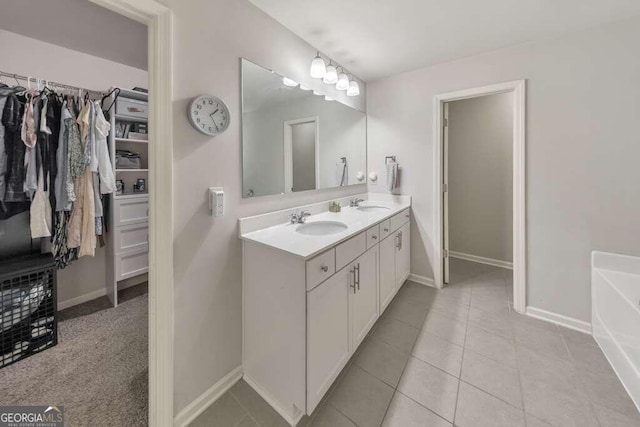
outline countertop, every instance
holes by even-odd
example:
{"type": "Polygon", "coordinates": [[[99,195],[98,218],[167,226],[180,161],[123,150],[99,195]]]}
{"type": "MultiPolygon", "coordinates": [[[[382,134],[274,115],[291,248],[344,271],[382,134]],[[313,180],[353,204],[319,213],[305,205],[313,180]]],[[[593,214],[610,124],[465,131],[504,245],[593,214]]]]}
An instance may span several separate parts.
{"type": "Polygon", "coordinates": [[[365,212],[358,210],[354,207],[343,207],[340,213],[323,212],[307,217],[306,223],[321,221],[338,221],[344,223],[349,227],[340,233],[323,236],[304,235],[295,231],[302,224],[294,224],[286,223],[239,235],[242,240],[260,244],[290,253],[305,259],[309,259],[375,225],[410,207],[411,202],[397,202],[370,200],[360,203],[360,207],[369,205],[389,207],[389,211],[379,212],[365,212]]]}

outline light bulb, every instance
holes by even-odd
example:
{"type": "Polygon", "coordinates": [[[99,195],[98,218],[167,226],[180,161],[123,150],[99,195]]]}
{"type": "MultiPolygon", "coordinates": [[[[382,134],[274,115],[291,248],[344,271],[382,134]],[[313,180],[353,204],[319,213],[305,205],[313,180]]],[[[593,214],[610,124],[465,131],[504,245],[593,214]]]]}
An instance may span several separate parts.
{"type": "Polygon", "coordinates": [[[357,81],[353,80],[349,81],[349,86],[347,90],[347,96],[357,96],[360,94],[359,85],[357,81]]]}
{"type": "Polygon", "coordinates": [[[347,74],[343,71],[338,75],[338,79],[336,85],[336,89],[339,90],[347,90],[349,86],[349,80],[347,74]]]}
{"type": "Polygon", "coordinates": [[[330,62],[330,64],[327,66],[325,75],[323,79],[323,82],[327,84],[334,84],[337,82],[338,78],[337,70],[335,66],[330,62]]]}
{"type": "Polygon", "coordinates": [[[319,96],[323,96],[323,94],[314,90],[313,93],[315,95],[319,96]]]}
{"type": "Polygon", "coordinates": [[[334,101],[334,99],[328,96],[326,96],[323,98],[327,101],[334,101]]]}
{"type": "Polygon", "coordinates": [[[283,76],[282,81],[284,85],[290,87],[294,87],[298,86],[298,83],[286,77],[284,77],[283,76]]]}
{"type": "Polygon", "coordinates": [[[319,51],[317,55],[313,60],[311,64],[310,72],[310,76],[314,78],[323,78],[326,73],[326,65],[324,61],[320,56],[319,51]]]}
{"type": "Polygon", "coordinates": [[[311,89],[301,84],[299,87],[301,90],[306,91],[312,90],[311,89]]]}

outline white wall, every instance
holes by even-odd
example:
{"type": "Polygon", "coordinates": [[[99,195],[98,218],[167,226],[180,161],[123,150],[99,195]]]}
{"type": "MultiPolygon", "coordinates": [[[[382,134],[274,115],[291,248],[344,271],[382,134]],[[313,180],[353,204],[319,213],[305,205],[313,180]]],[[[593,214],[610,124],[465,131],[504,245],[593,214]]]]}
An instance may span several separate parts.
{"type": "MultiPolygon", "coordinates": [[[[165,0],[174,12],[174,198],[175,370],[175,411],[178,412],[229,372],[241,364],[242,339],[241,324],[241,245],[238,236],[237,218],[308,203],[356,194],[365,190],[364,186],[354,186],[347,189],[323,190],[292,195],[242,199],[241,167],[240,98],[240,57],[245,57],[311,87],[322,90],[326,85],[308,77],[309,63],[316,54],[313,48],[245,0],[165,0]],[[231,112],[231,122],[227,132],[212,138],[202,135],[191,127],[185,114],[189,100],[201,93],[212,93],[225,100],[231,112]],[[208,213],[207,190],[209,186],[223,186],[226,193],[226,215],[222,218],[212,218],[208,213]]],[[[364,96],[348,99],[344,100],[364,110],[364,96]]]]}
{"type": "Polygon", "coordinates": [[[449,178],[448,182],[450,251],[458,252],[512,263],[513,219],[512,174],[513,154],[513,93],[505,93],[450,102],[448,106],[448,154],[449,178]]]}
{"type": "MultiPolygon", "coordinates": [[[[640,20],[636,18],[558,39],[523,45],[414,71],[368,84],[368,156],[370,170],[381,170],[385,155],[396,154],[405,171],[401,192],[413,196],[414,221],[412,225],[412,273],[432,277],[433,253],[433,153],[432,128],[433,96],[441,93],[519,79],[527,79],[527,166],[527,304],[584,321],[590,321],[590,253],[593,249],[640,255],[640,200],[638,186],[640,182],[638,122],[640,115],[640,56],[637,51],[640,34],[640,20]]],[[[380,186],[370,186],[371,191],[382,191],[380,186]]]]}
{"type": "MultiPolygon", "coordinates": [[[[9,32],[0,30],[0,70],[7,72],[46,79],[52,81],[95,90],[106,90],[112,86],[127,88],[148,86],[147,71],[128,66],[9,32]]],[[[84,257],[74,262],[68,267],[58,272],[58,301],[63,302],[88,294],[99,292],[105,290],[106,272],[106,248],[97,248],[95,258],[84,257]]],[[[5,78],[6,83],[11,85],[16,83],[11,79],[5,78]]],[[[24,218],[24,225],[28,224],[28,219],[24,218]]]]}

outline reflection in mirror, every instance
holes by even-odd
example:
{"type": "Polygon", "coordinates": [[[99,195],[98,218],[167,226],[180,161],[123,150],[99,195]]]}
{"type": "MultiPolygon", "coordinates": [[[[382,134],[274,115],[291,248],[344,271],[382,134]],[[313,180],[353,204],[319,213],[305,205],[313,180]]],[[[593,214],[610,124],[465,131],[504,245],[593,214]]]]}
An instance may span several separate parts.
{"type": "Polygon", "coordinates": [[[249,61],[242,59],[242,139],[243,161],[243,197],[252,197],[335,187],[366,183],[366,114],[336,101],[326,100],[324,96],[314,95],[313,91],[302,89],[294,82],[249,61]]]}

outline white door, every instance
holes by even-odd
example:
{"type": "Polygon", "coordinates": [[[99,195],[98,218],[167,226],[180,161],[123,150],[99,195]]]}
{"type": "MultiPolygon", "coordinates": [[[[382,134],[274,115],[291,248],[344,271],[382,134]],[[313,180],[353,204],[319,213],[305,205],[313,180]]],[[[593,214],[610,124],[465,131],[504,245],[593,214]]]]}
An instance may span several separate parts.
{"type": "Polygon", "coordinates": [[[318,404],[348,360],[350,355],[349,312],[349,292],[353,283],[353,275],[346,267],[307,294],[307,413],[311,413],[318,404]]]}
{"type": "Polygon", "coordinates": [[[449,256],[449,209],[448,186],[448,154],[449,134],[448,130],[449,110],[449,104],[445,102],[443,112],[444,116],[442,121],[443,125],[443,161],[442,168],[443,174],[442,179],[443,187],[442,185],[443,227],[443,234],[442,238],[443,244],[443,283],[448,285],[450,273],[449,256]]]}
{"type": "Polygon", "coordinates": [[[396,247],[396,240],[395,233],[382,240],[379,246],[380,258],[379,267],[379,285],[380,313],[383,312],[395,295],[396,285],[396,263],[395,259],[396,247]]]}
{"type": "Polygon", "coordinates": [[[404,282],[408,277],[410,273],[410,223],[406,223],[393,235],[397,235],[396,254],[395,258],[396,260],[396,287],[400,288],[404,282]]]}
{"type": "Polygon", "coordinates": [[[371,328],[378,317],[378,256],[379,252],[378,247],[373,247],[352,263],[354,270],[355,287],[350,288],[349,298],[350,302],[351,338],[351,351],[355,351],[371,328]]]}

